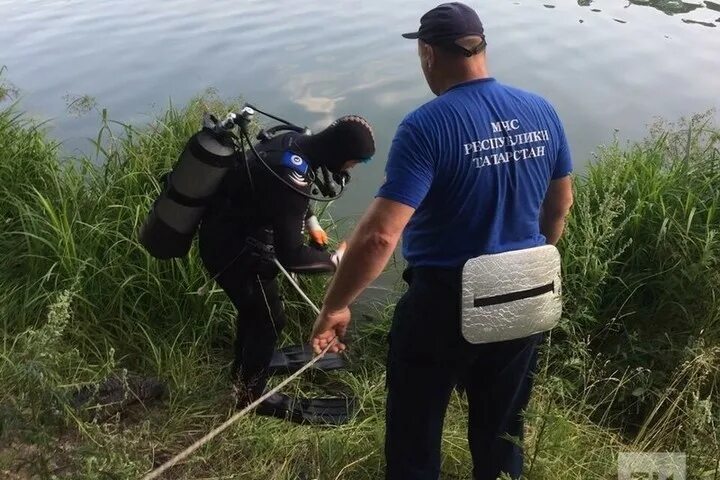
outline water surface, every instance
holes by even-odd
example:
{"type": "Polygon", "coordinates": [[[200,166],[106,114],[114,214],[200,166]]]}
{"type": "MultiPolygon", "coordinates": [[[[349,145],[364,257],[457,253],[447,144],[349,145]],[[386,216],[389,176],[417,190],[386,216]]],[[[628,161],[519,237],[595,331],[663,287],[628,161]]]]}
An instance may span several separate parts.
{"type": "MultiPolygon", "coordinates": [[[[307,1],[271,0],[216,1],[182,0],[155,2],[133,0],[0,0],[0,65],[7,65],[6,76],[19,87],[23,107],[39,118],[50,118],[53,135],[64,140],[66,151],[87,150],[98,128],[97,113],[75,115],[82,103],[72,101],[86,94],[122,122],[146,122],[171,99],[178,105],[211,86],[227,99],[241,95],[252,103],[316,129],[343,114],[358,113],[373,121],[380,147],[375,164],[357,169],[350,193],[333,207],[338,216],[351,216],[363,212],[381,180],[386,151],[398,123],[406,113],[431,98],[418,65],[415,42],[402,39],[398,34],[417,29],[419,16],[438,2],[423,0],[377,0],[307,1]]],[[[656,116],[670,119],[720,106],[720,27],[720,4],[712,2],[591,0],[567,1],[468,1],[478,10],[487,28],[491,73],[499,80],[543,94],[556,106],[564,122],[579,170],[587,162],[596,146],[610,141],[616,129],[623,138],[639,139],[656,116]]]]}

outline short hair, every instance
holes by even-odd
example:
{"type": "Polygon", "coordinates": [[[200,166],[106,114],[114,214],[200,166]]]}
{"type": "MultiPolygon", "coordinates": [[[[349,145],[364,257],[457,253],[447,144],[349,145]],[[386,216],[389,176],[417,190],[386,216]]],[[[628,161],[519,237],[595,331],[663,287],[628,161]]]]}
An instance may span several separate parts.
{"type": "Polygon", "coordinates": [[[464,56],[468,58],[485,51],[487,44],[484,36],[474,35],[460,38],[453,42],[445,44],[435,45],[445,52],[464,56]]]}

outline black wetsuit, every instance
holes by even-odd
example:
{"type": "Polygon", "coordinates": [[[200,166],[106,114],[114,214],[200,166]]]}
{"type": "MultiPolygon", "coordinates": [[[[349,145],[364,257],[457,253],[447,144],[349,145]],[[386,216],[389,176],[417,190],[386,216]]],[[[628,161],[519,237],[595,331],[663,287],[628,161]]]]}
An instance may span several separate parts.
{"type": "MultiPolygon", "coordinates": [[[[276,257],[288,271],[299,273],[320,273],[333,271],[335,267],[328,252],[305,245],[304,225],[309,211],[309,200],[272,175],[252,154],[247,152],[248,168],[242,163],[226,176],[214,202],[203,219],[199,233],[200,255],[206,268],[231,299],[238,312],[233,377],[246,387],[250,398],[260,396],[267,381],[267,369],[285,320],[276,278],[278,270],[272,259],[276,257]]],[[[310,168],[305,172],[287,159],[297,160],[292,139],[298,134],[288,133],[255,146],[274,171],[295,188],[306,193],[311,191],[310,168]]]]}

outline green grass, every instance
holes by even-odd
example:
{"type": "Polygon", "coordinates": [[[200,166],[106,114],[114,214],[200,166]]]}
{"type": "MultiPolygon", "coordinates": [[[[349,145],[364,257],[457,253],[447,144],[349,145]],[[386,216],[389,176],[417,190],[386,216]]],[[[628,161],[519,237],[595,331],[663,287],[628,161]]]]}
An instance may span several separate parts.
{"type": "MultiPolygon", "coordinates": [[[[6,104],[0,111],[0,311],[4,339],[0,348],[0,476],[10,478],[137,478],[224,421],[233,411],[227,376],[231,353],[234,310],[219,289],[200,297],[196,290],[207,281],[194,248],[187,259],[163,262],[148,257],[135,239],[137,230],[158,190],[157,178],[173,164],[183,144],[196,129],[204,109],[227,110],[214,96],[204,96],[179,109],[171,106],[152,123],[139,129],[110,121],[104,112],[92,156],[67,159],[40,126],[6,104]],[[72,408],[68,400],[77,387],[97,384],[111,372],[127,372],[162,378],[169,388],[169,397],[159,404],[136,406],[100,419],[72,408]]],[[[616,476],[616,456],[621,451],[687,451],[692,478],[719,480],[720,366],[719,276],[720,138],[708,114],[673,125],[657,125],[644,143],[604,147],[587,174],[576,181],[576,204],[561,246],[564,260],[566,304],[564,319],[544,348],[534,396],[528,412],[527,475],[529,479],[607,479],[616,476]]],[[[304,378],[288,387],[288,393],[331,385],[353,393],[359,400],[359,413],[349,425],[333,429],[291,425],[278,420],[248,416],[169,473],[167,478],[318,479],[382,479],[385,339],[393,304],[378,304],[372,322],[363,322],[354,330],[350,372],[304,378]]],[[[443,479],[470,477],[463,399],[455,395],[448,413],[443,446],[443,479]]],[[[285,284],[290,322],[284,340],[297,342],[308,334],[312,313],[285,284]]],[[[301,280],[311,297],[320,300],[327,279],[315,277],[301,280]]]]}

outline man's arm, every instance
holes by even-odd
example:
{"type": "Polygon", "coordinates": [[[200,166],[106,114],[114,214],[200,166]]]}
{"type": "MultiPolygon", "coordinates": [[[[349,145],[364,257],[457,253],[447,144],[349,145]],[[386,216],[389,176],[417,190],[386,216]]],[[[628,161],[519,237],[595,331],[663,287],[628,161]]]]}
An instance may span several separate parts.
{"type": "Polygon", "coordinates": [[[346,251],[324,299],[324,307],[330,310],[340,310],[350,305],[364,289],[382,273],[399,240],[403,230],[414,212],[413,208],[401,203],[378,197],[373,202],[356,227],[350,238],[346,251]]]}
{"type": "Polygon", "coordinates": [[[310,247],[304,244],[303,228],[304,218],[301,212],[298,216],[290,214],[276,217],[273,223],[274,244],[278,260],[289,271],[302,274],[323,273],[332,272],[335,268],[330,253],[310,247]]]}
{"type": "MultiPolygon", "coordinates": [[[[434,154],[426,135],[407,117],[399,126],[391,145],[385,170],[386,178],[371,206],[362,218],[351,236],[348,247],[326,295],[323,307],[314,325],[312,342],[314,350],[318,353],[333,342],[336,337],[342,338],[350,321],[349,306],[368,285],[379,276],[396,246],[403,230],[431,187],[435,169],[434,154]]],[[[345,346],[340,340],[328,348],[334,352],[344,350],[345,346]]]]}
{"type": "Polygon", "coordinates": [[[551,181],[542,204],[540,214],[540,227],[541,233],[547,238],[547,244],[556,245],[562,235],[565,225],[565,219],[568,214],[573,203],[572,181],[570,174],[561,178],[557,179],[551,181]]]}
{"type": "MultiPolygon", "coordinates": [[[[335,270],[335,265],[331,258],[331,254],[305,245],[305,239],[303,231],[307,211],[309,207],[309,199],[281,183],[277,182],[273,185],[276,190],[272,192],[273,204],[270,210],[273,220],[274,246],[279,261],[289,271],[302,274],[331,272],[335,270]]],[[[291,170],[283,168],[278,171],[285,181],[301,191],[310,192],[309,182],[299,177],[291,170]]]]}
{"type": "MultiPolygon", "coordinates": [[[[377,197],[359,222],[350,238],[347,250],[326,294],[322,310],[314,326],[312,343],[318,353],[334,340],[336,336],[342,337],[350,320],[349,306],[382,272],[394,250],[405,227],[415,210],[413,207],[391,200],[377,197]]],[[[343,351],[345,347],[339,340],[330,350],[334,351],[343,351]]]]}

